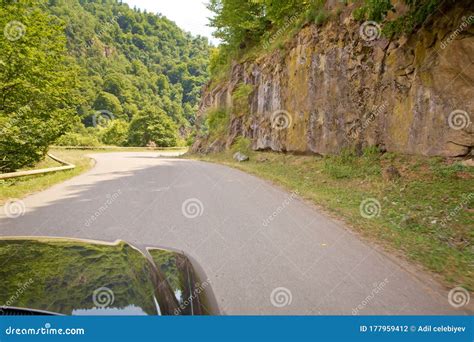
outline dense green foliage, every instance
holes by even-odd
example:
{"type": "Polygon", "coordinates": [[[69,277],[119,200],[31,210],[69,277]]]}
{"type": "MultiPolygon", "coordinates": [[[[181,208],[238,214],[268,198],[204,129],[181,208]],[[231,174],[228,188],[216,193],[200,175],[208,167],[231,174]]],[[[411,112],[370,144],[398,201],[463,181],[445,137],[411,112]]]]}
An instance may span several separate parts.
{"type": "Polygon", "coordinates": [[[354,13],[355,18],[359,20],[371,20],[384,23],[383,31],[386,36],[403,33],[410,33],[424,22],[438,7],[442,2],[439,0],[424,0],[420,1],[410,0],[403,1],[408,5],[409,9],[405,14],[393,20],[385,20],[389,11],[396,11],[390,0],[365,0],[364,5],[357,9],[354,13]]]}
{"type": "Polygon", "coordinates": [[[365,4],[359,8],[355,10],[354,16],[359,20],[367,18],[367,19],[375,21],[380,21],[384,18],[388,11],[393,10],[394,8],[390,0],[365,0],[365,4]]]}
{"type": "MultiPolygon", "coordinates": [[[[130,9],[128,5],[119,3],[114,0],[50,0],[49,11],[68,22],[66,31],[69,49],[81,67],[81,82],[82,106],[77,110],[86,125],[93,125],[95,121],[93,116],[96,111],[105,111],[110,114],[106,119],[119,119],[131,123],[131,127],[137,127],[137,122],[154,121],[163,117],[163,123],[153,125],[155,133],[140,137],[138,131],[130,131],[130,136],[126,138],[111,139],[110,134],[99,133],[99,137],[106,144],[115,143],[135,145],[145,145],[155,137],[161,141],[153,141],[158,145],[168,146],[178,142],[178,129],[184,136],[192,120],[199,101],[201,86],[207,81],[208,75],[207,67],[209,55],[209,46],[206,38],[200,37],[195,38],[184,32],[172,22],[162,16],[130,9]],[[154,114],[147,120],[145,112],[154,114]],[[168,131],[158,133],[156,129],[165,129],[168,131]]],[[[121,131],[126,126],[122,122],[121,131]]],[[[119,127],[114,125],[113,131],[119,127]]]]}
{"type": "Polygon", "coordinates": [[[210,0],[208,7],[215,15],[211,20],[211,24],[216,30],[214,34],[216,38],[221,39],[223,43],[220,47],[219,53],[214,52],[211,58],[211,64],[210,68],[212,75],[218,74],[233,58],[238,57],[244,52],[256,46],[268,47],[278,38],[301,27],[303,24],[313,22],[319,25],[326,20],[328,15],[324,9],[325,0],[210,0]]]}
{"type": "Polygon", "coordinates": [[[64,26],[57,18],[49,16],[35,5],[36,1],[15,2],[2,0],[0,8],[0,25],[2,34],[0,40],[0,172],[11,171],[23,166],[33,164],[43,157],[49,144],[65,132],[74,114],[74,106],[77,100],[72,91],[77,84],[77,71],[72,60],[66,56],[66,40],[63,33],[64,26]]]}
{"type": "Polygon", "coordinates": [[[87,99],[83,102],[90,107],[82,108],[81,114],[85,116],[90,115],[90,110],[108,110],[118,117],[130,120],[142,109],[150,105],[161,108],[179,124],[186,124],[186,120],[192,116],[192,108],[199,102],[200,87],[207,81],[207,62],[209,50],[207,39],[202,37],[194,38],[185,33],[165,17],[129,9],[126,4],[120,4],[113,0],[101,1],[51,0],[50,11],[68,21],[67,32],[69,49],[75,56],[84,71],[83,76],[84,95],[87,99]]]}
{"type": "Polygon", "coordinates": [[[127,144],[129,133],[129,122],[122,120],[118,119],[112,121],[105,129],[101,131],[100,140],[107,145],[123,146],[127,144]]]}
{"type": "Polygon", "coordinates": [[[229,122],[229,114],[226,110],[221,108],[216,108],[218,109],[213,109],[209,110],[206,114],[206,119],[202,128],[204,132],[200,132],[205,135],[209,135],[211,141],[220,138],[224,136],[227,130],[229,122]]]}
{"type": "Polygon", "coordinates": [[[171,118],[169,118],[162,110],[156,110],[152,108],[148,108],[142,113],[134,118],[130,124],[129,142],[136,146],[144,146],[155,143],[157,146],[166,147],[176,146],[177,142],[176,125],[171,118]]]}
{"type": "Polygon", "coordinates": [[[232,95],[233,103],[233,111],[235,115],[244,115],[248,114],[249,110],[249,97],[254,90],[254,87],[251,85],[242,83],[237,86],[232,95]]]}
{"type": "Polygon", "coordinates": [[[0,0],[0,30],[11,29],[15,39],[10,39],[5,35],[0,35],[0,121],[2,133],[0,140],[0,173],[31,165],[43,158],[49,145],[56,141],[60,145],[91,144],[146,145],[151,142],[159,146],[169,146],[183,143],[188,136],[200,98],[201,87],[208,80],[208,64],[210,49],[207,38],[190,36],[163,16],[139,11],[115,0],[0,0]]]}

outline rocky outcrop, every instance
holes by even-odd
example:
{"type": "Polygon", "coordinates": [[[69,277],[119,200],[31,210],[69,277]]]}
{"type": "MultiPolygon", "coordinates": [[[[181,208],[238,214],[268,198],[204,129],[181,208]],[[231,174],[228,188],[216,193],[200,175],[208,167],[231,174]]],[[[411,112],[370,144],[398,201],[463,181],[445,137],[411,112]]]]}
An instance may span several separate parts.
{"type": "Polygon", "coordinates": [[[393,39],[378,37],[377,27],[363,27],[353,19],[348,8],[322,27],[314,25],[304,27],[285,48],[251,61],[233,64],[228,80],[204,91],[200,112],[204,114],[209,107],[227,108],[231,116],[227,137],[208,142],[205,138],[199,138],[192,149],[203,152],[220,150],[231,145],[235,137],[242,136],[250,139],[255,150],[289,151],[299,153],[335,154],[348,147],[362,148],[375,145],[383,150],[409,154],[459,156],[470,154],[474,145],[474,130],[472,121],[474,90],[474,68],[473,5],[465,2],[471,10],[459,5],[443,15],[439,13],[424,24],[424,28],[409,36],[393,39]],[[243,114],[234,110],[233,93],[241,83],[253,85],[253,91],[248,98],[248,110],[243,114]]]}

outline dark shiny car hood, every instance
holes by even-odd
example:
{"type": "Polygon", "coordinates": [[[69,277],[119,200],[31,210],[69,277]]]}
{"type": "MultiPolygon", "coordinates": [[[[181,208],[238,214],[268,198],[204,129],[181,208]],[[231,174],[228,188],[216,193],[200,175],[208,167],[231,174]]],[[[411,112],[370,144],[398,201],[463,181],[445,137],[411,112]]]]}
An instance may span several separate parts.
{"type": "Polygon", "coordinates": [[[119,241],[112,243],[69,239],[49,238],[2,238],[0,242],[0,309],[5,314],[19,314],[14,308],[24,308],[57,314],[74,315],[170,315],[203,314],[205,310],[201,300],[203,291],[195,291],[199,288],[210,285],[205,282],[201,284],[197,280],[189,260],[181,253],[149,247],[145,253],[125,242],[119,241]]]}

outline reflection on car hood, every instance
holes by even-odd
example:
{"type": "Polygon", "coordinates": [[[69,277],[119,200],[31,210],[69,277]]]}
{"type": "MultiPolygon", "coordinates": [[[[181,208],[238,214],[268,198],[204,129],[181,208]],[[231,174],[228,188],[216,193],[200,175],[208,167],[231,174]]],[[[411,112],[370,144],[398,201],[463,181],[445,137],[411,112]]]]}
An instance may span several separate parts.
{"type": "MultiPolygon", "coordinates": [[[[140,251],[127,243],[120,240],[111,244],[69,239],[40,238],[36,239],[10,238],[0,240],[0,309],[8,307],[26,308],[68,315],[142,315],[173,314],[179,306],[178,300],[175,296],[176,288],[171,288],[166,280],[168,278],[180,279],[178,275],[162,274],[160,265],[156,265],[140,251]]],[[[170,252],[169,257],[181,254],[170,252]]]]}

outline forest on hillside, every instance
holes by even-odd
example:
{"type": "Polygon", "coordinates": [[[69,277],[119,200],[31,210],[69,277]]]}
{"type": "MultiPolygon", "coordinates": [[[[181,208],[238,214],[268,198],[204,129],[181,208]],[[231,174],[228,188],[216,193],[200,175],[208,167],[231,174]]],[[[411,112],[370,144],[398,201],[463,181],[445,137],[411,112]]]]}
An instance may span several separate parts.
{"type": "Polygon", "coordinates": [[[0,172],[10,171],[33,164],[43,158],[50,144],[93,146],[102,144],[125,146],[170,146],[183,145],[190,136],[194,115],[200,99],[201,86],[207,82],[210,45],[207,38],[191,35],[160,14],[148,13],[135,9],[115,0],[0,0],[0,27],[4,28],[0,41],[0,152],[0,172]]]}

